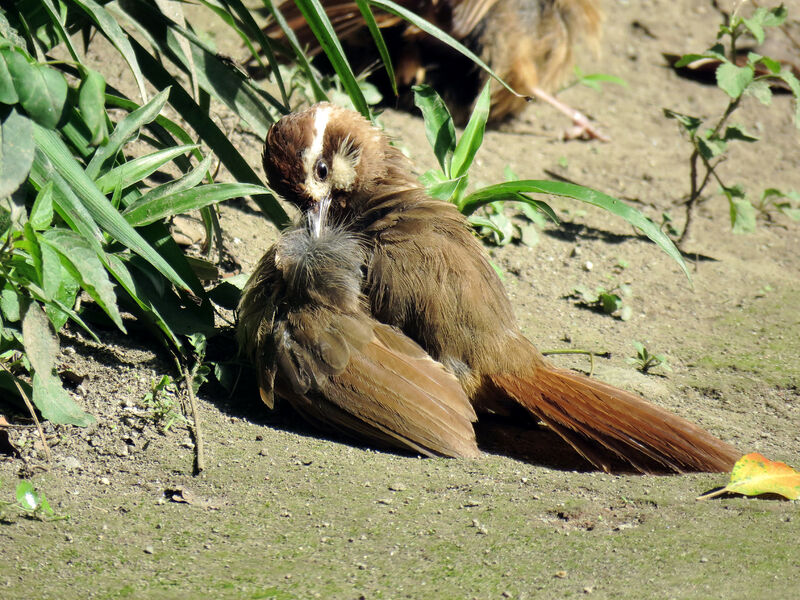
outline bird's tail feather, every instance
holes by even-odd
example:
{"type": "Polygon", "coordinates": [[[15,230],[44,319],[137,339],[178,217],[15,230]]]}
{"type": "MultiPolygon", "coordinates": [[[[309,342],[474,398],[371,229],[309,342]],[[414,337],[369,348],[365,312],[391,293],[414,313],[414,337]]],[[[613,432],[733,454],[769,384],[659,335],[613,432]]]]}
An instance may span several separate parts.
{"type": "Polygon", "coordinates": [[[612,467],[599,447],[611,452],[642,472],[672,471],[676,472],[697,471],[720,472],[729,471],[740,455],[734,447],[718,439],[700,427],[633,394],[575,372],[542,365],[535,368],[530,375],[497,374],[491,378],[498,387],[555,431],[578,452],[597,467],[609,471],[612,467]]]}

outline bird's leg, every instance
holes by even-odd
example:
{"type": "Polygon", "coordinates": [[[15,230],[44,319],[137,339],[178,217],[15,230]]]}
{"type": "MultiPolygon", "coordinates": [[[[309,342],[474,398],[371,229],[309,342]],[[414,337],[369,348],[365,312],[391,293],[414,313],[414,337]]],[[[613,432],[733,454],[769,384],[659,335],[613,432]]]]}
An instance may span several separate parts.
{"type": "Polygon", "coordinates": [[[573,122],[574,126],[568,130],[564,132],[564,139],[582,139],[586,140],[593,139],[597,139],[604,142],[610,141],[610,138],[598,130],[591,122],[588,117],[579,111],[572,108],[544,90],[538,87],[531,88],[531,95],[550,104],[559,111],[568,116],[573,122]]]}

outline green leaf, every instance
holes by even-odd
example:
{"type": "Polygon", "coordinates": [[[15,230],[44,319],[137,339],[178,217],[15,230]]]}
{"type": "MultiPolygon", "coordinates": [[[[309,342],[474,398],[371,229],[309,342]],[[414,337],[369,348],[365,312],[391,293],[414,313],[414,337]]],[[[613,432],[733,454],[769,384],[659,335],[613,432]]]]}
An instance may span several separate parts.
{"type": "Polygon", "coordinates": [[[143,102],[147,100],[147,95],[145,87],[145,80],[128,37],[116,21],[103,6],[93,0],[71,0],[78,6],[93,20],[97,27],[103,34],[117,49],[129,66],[136,82],[143,102]]]}
{"type": "MultiPolygon", "coordinates": [[[[123,244],[144,258],[173,283],[183,289],[189,289],[188,285],[154,248],[133,229],[108,200],[97,188],[73,157],[64,143],[54,132],[35,126],[34,135],[39,148],[50,164],[41,163],[38,171],[39,185],[43,185],[56,174],[62,178],[53,180],[61,192],[56,198],[57,206],[62,209],[63,217],[67,212],[68,222],[78,228],[84,237],[94,237],[93,231],[98,225],[123,244]],[[87,212],[92,216],[87,221],[87,212]]],[[[99,256],[103,257],[103,250],[97,248],[95,236],[94,248],[99,256]]],[[[34,168],[41,161],[34,160],[34,168]]]]}
{"type": "Polygon", "coordinates": [[[21,105],[28,115],[41,126],[48,128],[54,128],[61,118],[66,101],[68,88],[66,80],[62,74],[49,66],[31,63],[27,57],[20,50],[6,47],[0,50],[5,60],[21,105]]]}
{"type": "Polygon", "coordinates": [[[489,217],[477,215],[472,215],[467,218],[469,222],[473,227],[480,228],[484,228],[490,231],[493,235],[493,243],[500,245],[506,245],[512,240],[513,230],[510,230],[506,227],[510,224],[507,219],[503,222],[489,217]]]}
{"type": "Polygon", "coordinates": [[[694,134],[702,123],[702,120],[696,117],[683,114],[665,108],[663,111],[665,116],[670,119],[676,119],[690,134],[694,134]]]}
{"type": "Polygon", "coordinates": [[[757,60],[760,62],[773,74],[777,74],[781,71],[782,67],[780,62],[769,57],[762,56],[757,60]]]}
{"type": "Polygon", "coordinates": [[[779,6],[770,8],[768,10],[768,14],[764,17],[763,24],[767,27],[776,27],[782,25],[786,20],[788,16],[788,11],[782,2],[779,6]]]}
{"type": "Polygon", "coordinates": [[[468,123],[454,151],[451,168],[453,178],[457,178],[467,173],[473,161],[474,157],[482,143],[485,129],[489,114],[491,101],[490,92],[490,84],[487,82],[477,99],[468,123]]]}
{"type": "Polygon", "coordinates": [[[134,302],[141,309],[144,323],[153,325],[161,331],[174,348],[181,349],[182,345],[176,334],[169,325],[153,302],[149,299],[143,289],[142,285],[137,283],[126,264],[116,255],[108,255],[108,269],[134,302]]]}
{"type": "Polygon", "coordinates": [[[745,196],[743,188],[737,185],[737,186],[726,187],[722,190],[728,199],[732,230],[735,233],[752,233],[756,227],[756,210],[745,196]]]}
{"type": "Polygon", "coordinates": [[[313,69],[293,30],[289,26],[279,9],[274,2],[267,2],[266,6],[288,42],[294,53],[298,65],[305,75],[311,87],[316,102],[323,101],[328,99],[326,94],[321,87],[313,69]]]}
{"type": "Polygon", "coordinates": [[[522,211],[528,219],[543,227],[546,221],[545,217],[549,219],[558,226],[560,221],[554,210],[544,201],[534,199],[524,194],[515,194],[511,199],[521,204],[522,211]]]}
{"type": "Polygon", "coordinates": [[[56,424],[71,424],[85,427],[95,420],[76,405],[62,387],[59,377],[55,372],[55,361],[58,350],[58,343],[50,328],[47,318],[38,303],[33,302],[28,306],[23,319],[22,328],[26,354],[34,370],[33,381],[33,402],[45,418],[56,424]]]}
{"type": "Polygon", "coordinates": [[[695,139],[698,150],[705,160],[709,160],[714,157],[722,154],[726,151],[727,145],[724,140],[717,137],[711,137],[711,130],[707,130],[704,134],[710,137],[701,136],[696,136],[695,139]]]}
{"type": "Polygon", "coordinates": [[[604,313],[611,314],[622,308],[623,301],[619,295],[612,293],[605,292],[599,294],[599,302],[604,313]]]}
{"type": "Polygon", "coordinates": [[[20,309],[21,309],[19,293],[11,287],[4,287],[0,293],[0,308],[5,319],[11,322],[16,322],[20,320],[20,309]]]}
{"type": "Polygon", "coordinates": [[[40,502],[39,495],[29,481],[25,480],[21,480],[16,487],[15,493],[18,504],[25,510],[32,511],[36,509],[40,502]]]}
{"type": "Polygon", "coordinates": [[[452,118],[446,106],[441,98],[431,86],[425,85],[413,86],[415,104],[422,111],[425,127],[426,136],[447,179],[451,178],[451,166],[452,158],[456,145],[456,134],[452,118]]]}
{"type": "Polygon", "coordinates": [[[99,147],[86,168],[86,175],[92,179],[96,179],[105,163],[113,158],[128,141],[144,126],[154,120],[168,100],[170,91],[167,87],[152,98],[149,102],[130,113],[115,126],[106,144],[99,147]]]}
{"type": "Polygon", "coordinates": [[[723,63],[717,69],[716,73],[717,85],[733,99],[739,98],[746,88],[752,82],[754,75],[754,68],[750,65],[739,67],[731,63],[723,63]]]}
{"type": "Polygon", "coordinates": [[[366,0],[356,0],[356,3],[369,30],[381,58],[394,93],[396,96],[398,93],[395,75],[390,55],[378,26],[366,0]]]}
{"type": "Polygon", "coordinates": [[[30,213],[29,222],[35,230],[43,230],[49,227],[53,218],[53,181],[48,181],[38,192],[30,213]]]}
{"type": "Polygon", "coordinates": [[[208,292],[209,298],[219,305],[232,311],[237,308],[243,288],[249,279],[250,273],[241,273],[224,279],[208,292]]]}
{"type": "Polygon", "coordinates": [[[296,5],[305,18],[310,29],[317,39],[343,85],[358,112],[367,118],[371,117],[370,110],[344,52],[332,25],[326,14],[324,9],[318,0],[295,0],[296,5]]]}
{"type": "Polygon", "coordinates": [[[756,79],[746,88],[745,93],[754,97],[764,105],[771,105],[772,93],[769,83],[762,79],[756,79]]]}
{"type": "Polygon", "coordinates": [[[87,69],[87,72],[79,88],[78,105],[85,124],[91,133],[91,145],[98,145],[107,141],[108,135],[106,120],[105,99],[105,91],[106,83],[104,78],[99,72],[87,69]]]}
{"type": "Polygon", "coordinates": [[[733,140],[739,140],[747,142],[754,142],[760,139],[747,133],[742,125],[736,124],[732,124],[727,127],[723,136],[722,139],[726,141],[733,140]]]}
{"type": "Polygon", "coordinates": [[[60,253],[64,259],[63,263],[73,277],[80,282],[82,287],[92,298],[109,316],[124,333],[125,329],[116,302],[116,294],[107,274],[106,269],[89,243],[80,234],[61,228],[55,228],[43,234],[42,240],[60,253]]]}
{"type": "Polygon", "coordinates": [[[456,197],[456,193],[464,178],[463,177],[455,180],[446,180],[427,186],[425,191],[432,197],[445,201],[449,201],[456,197]]]}
{"type": "Polygon", "coordinates": [[[69,271],[64,264],[67,260],[60,253],[47,243],[41,243],[42,263],[42,286],[47,297],[55,302],[45,302],[45,310],[54,328],[58,332],[72,314],[61,309],[58,304],[73,308],[80,286],[79,282],[69,271]]]}
{"type": "MultiPolygon", "coordinates": [[[[244,6],[240,0],[227,0],[225,4],[228,11],[219,7],[207,0],[201,0],[202,3],[213,11],[238,34],[251,53],[261,66],[266,69],[268,65],[275,65],[279,63],[272,50],[272,42],[264,33],[254,19],[249,9],[244,6]],[[252,46],[251,39],[257,40],[266,59],[266,65],[262,59],[261,54],[252,46]],[[228,10],[231,9],[239,19],[238,23],[234,20],[228,10]],[[243,31],[238,25],[244,25],[243,31]]],[[[282,102],[285,106],[289,106],[289,100],[281,74],[279,69],[274,69],[272,73],[280,90],[282,102]]]]}
{"type": "Polygon", "coordinates": [[[118,166],[111,169],[95,180],[95,184],[103,194],[107,194],[119,187],[123,190],[132,184],[140,181],[147,177],[167,163],[193,149],[199,146],[195,144],[176,146],[157,151],[125,162],[118,166]]]}
{"type": "Polygon", "coordinates": [[[125,219],[133,226],[139,226],[149,224],[163,218],[191,211],[232,198],[257,194],[266,192],[266,187],[249,184],[222,183],[218,184],[209,184],[178,192],[164,197],[152,199],[142,203],[138,202],[132,204],[124,214],[125,219]]]}
{"type": "MultiPolygon", "coordinates": [[[[129,15],[141,34],[147,39],[157,52],[169,56],[206,91],[213,95],[246,121],[262,139],[275,118],[266,106],[270,105],[283,113],[286,109],[278,100],[251,81],[238,70],[219,58],[217,52],[207,44],[191,30],[178,24],[147,3],[136,3],[129,15]],[[188,58],[185,50],[189,46],[188,58]],[[153,28],[153,22],[159,25],[153,28]]],[[[168,85],[176,88],[180,83],[173,80],[168,85]]],[[[201,108],[207,113],[207,108],[201,108]]]]}
{"type": "Polygon", "coordinates": [[[154,200],[189,189],[193,188],[199,184],[207,174],[214,157],[210,152],[196,167],[180,178],[167,182],[149,190],[128,207],[128,211],[136,205],[143,205],[154,200]]]}
{"type": "Polygon", "coordinates": [[[675,68],[682,68],[696,61],[711,59],[717,59],[727,61],[727,58],[722,54],[710,53],[699,54],[693,53],[683,55],[674,65],[675,68]]]}
{"type": "Polygon", "coordinates": [[[680,253],[668,236],[654,223],[637,210],[618,199],[589,188],[570,183],[541,180],[520,180],[486,187],[467,196],[462,203],[464,214],[470,214],[479,207],[504,193],[510,194],[525,193],[543,193],[575,199],[604,209],[622,218],[633,226],[638,228],[655,243],[680,266],[689,281],[691,281],[690,273],[680,253]]]}
{"type": "Polygon", "coordinates": [[[765,34],[762,26],[763,20],[757,19],[758,11],[764,9],[758,9],[750,19],[747,18],[741,19],[756,40],[758,45],[763,44],[765,38],[765,34]]]}
{"type": "MultiPolygon", "coordinates": [[[[0,198],[6,198],[16,191],[27,178],[33,162],[35,149],[32,124],[29,118],[19,113],[14,106],[10,108],[0,124],[0,198]]],[[[0,114],[4,111],[0,107],[0,114]]]]}
{"type": "Polygon", "coordinates": [[[12,105],[20,101],[13,82],[13,79],[6,63],[5,53],[0,50],[0,104],[12,105]]]}
{"type": "Polygon", "coordinates": [[[800,82],[795,76],[789,68],[782,68],[781,72],[778,75],[789,87],[795,98],[795,124],[798,129],[800,129],[800,82]]]}

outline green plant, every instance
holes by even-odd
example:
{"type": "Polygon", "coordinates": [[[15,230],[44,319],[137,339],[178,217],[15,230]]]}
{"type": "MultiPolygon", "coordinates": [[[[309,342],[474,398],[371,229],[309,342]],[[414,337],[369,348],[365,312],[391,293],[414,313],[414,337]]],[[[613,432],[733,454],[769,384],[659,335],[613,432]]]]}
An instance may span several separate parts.
{"type": "Polygon", "coordinates": [[[762,193],[760,200],[755,206],[756,210],[767,219],[771,219],[774,212],[777,212],[786,216],[795,221],[800,221],[800,194],[793,190],[786,193],[774,188],[767,188],[762,193]]]}
{"type": "Polygon", "coordinates": [[[630,364],[636,365],[638,370],[646,374],[652,369],[657,367],[669,372],[673,371],[668,363],[665,355],[661,354],[651,354],[645,346],[637,341],[632,342],[636,350],[636,355],[625,360],[630,364]]]}
{"type": "Polygon", "coordinates": [[[30,399],[46,418],[56,423],[87,424],[91,419],[66,395],[54,367],[58,346],[55,336],[69,318],[93,336],[87,322],[91,315],[75,309],[79,290],[85,292],[115,326],[125,332],[121,306],[134,313],[170,348],[183,353],[182,334],[213,330],[213,311],[205,290],[193,270],[207,265],[203,259],[186,257],[170,236],[166,220],[181,212],[202,209],[210,222],[216,219],[209,206],[228,198],[268,191],[258,184],[198,184],[209,177],[210,156],[192,166],[189,156],[202,157],[189,135],[175,123],[158,116],[171,90],[166,89],[141,106],[107,93],[102,75],[78,63],[69,66],[78,84],[70,87],[65,76],[51,65],[28,54],[26,43],[4,19],[0,19],[0,77],[5,76],[0,103],[3,167],[0,177],[0,312],[2,319],[0,358],[3,362],[0,384],[6,390],[30,399]],[[174,181],[154,187],[147,184],[145,178],[172,162],[185,174],[174,181]],[[126,145],[138,138],[156,148],[152,153],[130,158],[126,145]],[[106,104],[128,107],[130,113],[114,125],[107,115],[106,104]]]}
{"type": "Polygon", "coordinates": [[[609,315],[613,315],[623,321],[629,320],[632,315],[632,310],[631,306],[624,303],[624,299],[631,296],[630,286],[626,284],[621,284],[609,290],[602,286],[595,287],[595,290],[590,290],[584,286],[576,286],[573,291],[570,297],[577,299],[579,304],[599,311],[609,315]]]}
{"type": "Polygon", "coordinates": [[[546,202],[530,197],[531,193],[562,196],[600,207],[624,219],[633,226],[638,228],[679,264],[689,279],[689,272],[675,245],[657,226],[638,211],[619,200],[595,190],[566,182],[539,180],[512,180],[484,187],[468,193],[469,171],[475,156],[482,143],[490,106],[489,87],[487,83],[476,102],[475,107],[460,139],[456,139],[455,128],[452,118],[445,104],[435,91],[427,85],[414,87],[415,102],[423,114],[427,137],[441,168],[427,171],[420,179],[432,196],[451,202],[477,227],[484,227],[494,231],[500,240],[508,240],[509,230],[502,227],[502,205],[497,202],[514,201],[533,209],[530,214],[539,212],[558,224],[557,215],[546,202]],[[479,209],[490,205],[488,216],[474,214],[479,209]]]}
{"type": "MultiPolygon", "coordinates": [[[[674,66],[681,67],[700,59],[720,61],[716,73],[717,85],[730,99],[722,114],[709,122],[712,126],[705,126],[704,119],[679,113],[670,109],[664,109],[665,116],[677,121],[682,131],[686,133],[693,149],[689,159],[690,173],[690,191],[685,200],[686,218],[684,228],[678,240],[679,245],[687,239],[691,228],[694,208],[703,201],[703,192],[711,180],[716,181],[728,201],[732,229],[734,233],[752,232],[756,226],[756,211],[743,186],[724,182],[715,168],[725,159],[729,143],[737,141],[752,143],[759,140],[739,124],[729,124],[730,116],[737,110],[745,96],[752,96],[767,106],[772,100],[771,81],[782,81],[794,96],[796,105],[795,122],[800,129],[800,83],[789,68],[770,58],[750,51],[743,65],[737,64],[737,43],[743,35],[750,34],[759,44],[765,41],[765,28],[780,26],[788,16],[784,5],[768,9],[759,6],[749,18],[739,16],[740,2],[725,24],[721,25],[717,34],[717,43],[704,53],[684,55],[674,66]]],[[[767,189],[762,195],[762,202],[776,194],[767,189]]]]}
{"type": "Polygon", "coordinates": [[[151,381],[151,389],[142,399],[143,405],[151,410],[153,419],[159,424],[164,432],[168,432],[175,423],[185,424],[189,421],[183,414],[175,396],[177,389],[168,375],[164,375],[158,380],[151,381]]]}
{"type": "Polygon", "coordinates": [[[12,508],[31,518],[38,519],[44,521],[51,521],[69,519],[69,515],[57,515],[50,505],[46,498],[44,492],[37,491],[32,483],[23,479],[16,485],[16,502],[0,501],[0,520],[7,519],[6,512],[12,508]]]}

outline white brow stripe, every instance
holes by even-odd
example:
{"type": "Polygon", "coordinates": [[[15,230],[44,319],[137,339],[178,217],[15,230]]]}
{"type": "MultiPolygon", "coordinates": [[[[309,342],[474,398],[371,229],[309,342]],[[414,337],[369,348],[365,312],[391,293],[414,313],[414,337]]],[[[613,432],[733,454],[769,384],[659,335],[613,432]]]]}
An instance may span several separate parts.
{"type": "Polygon", "coordinates": [[[331,106],[325,106],[327,107],[318,108],[315,113],[314,122],[315,134],[311,145],[308,151],[310,156],[316,158],[322,154],[324,136],[331,111],[331,106]]]}

